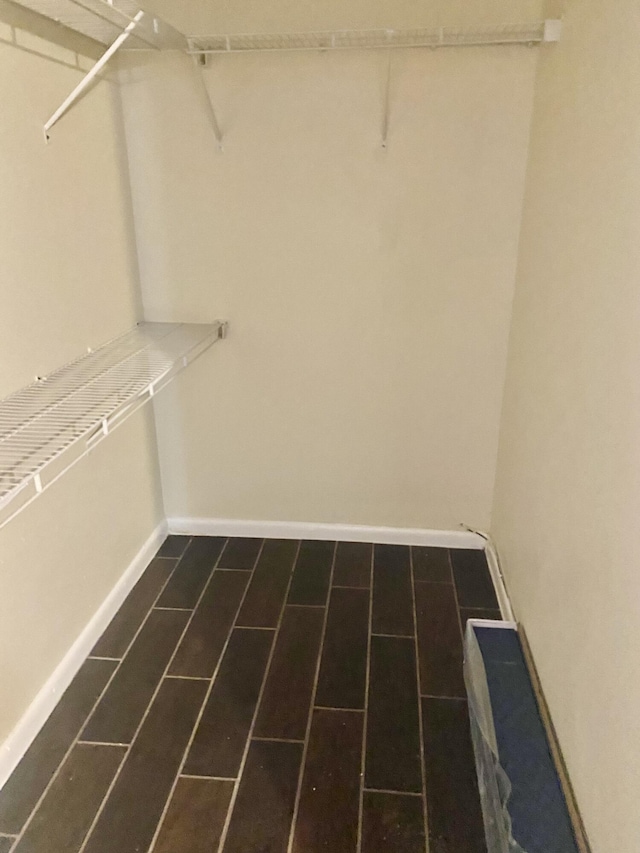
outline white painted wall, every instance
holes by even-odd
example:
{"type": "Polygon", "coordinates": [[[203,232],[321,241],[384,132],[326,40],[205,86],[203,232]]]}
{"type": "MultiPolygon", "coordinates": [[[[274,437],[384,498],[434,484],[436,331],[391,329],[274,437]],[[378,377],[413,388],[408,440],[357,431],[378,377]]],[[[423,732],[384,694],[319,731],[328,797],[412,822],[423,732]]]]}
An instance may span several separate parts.
{"type": "MultiPolygon", "coordinates": [[[[2,266],[0,286],[0,398],[95,346],[132,326],[139,315],[137,274],[117,89],[109,82],[101,82],[56,129],[50,145],[44,146],[42,123],[80,79],[80,72],[0,44],[0,255],[2,266]]],[[[0,532],[0,743],[5,739],[125,569],[163,517],[152,420],[141,411],[0,532]]]]}
{"type": "Polygon", "coordinates": [[[189,34],[280,32],[304,32],[325,30],[407,28],[446,26],[477,26],[536,21],[543,18],[543,0],[422,0],[418,3],[413,0],[298,0],[233,0],[145,0],[145,8],[158,14],[183,32],[189,34]]]}
{"type": "Polygon", "coordinates": [[[540,61],[537,89],[492,527],[518,616],[525,625],[595,853],[638,853],[640,838],[640,814],[637,804],[640,787],[640,587],[638,532],[640,505],[640,8],[636,0],[576,0],[568,4],[562,41],[540,61]]]}
{"type": "Polygon", "coordinates": [[[224,153],[217,152],[190,61],[179,57],[151,57],[123,74],[123,98],[146,317],[152,320],[229,318],[230,338],[198,362],[158,401],[156,410],[167,515],[452,528],[461,522],[484,527],[489,519],[537,52],[522,47],[394,53],[388,151],[380,148],[387,55],[374,52],[222,57],[205,73],[225,136],[224,153]]]}

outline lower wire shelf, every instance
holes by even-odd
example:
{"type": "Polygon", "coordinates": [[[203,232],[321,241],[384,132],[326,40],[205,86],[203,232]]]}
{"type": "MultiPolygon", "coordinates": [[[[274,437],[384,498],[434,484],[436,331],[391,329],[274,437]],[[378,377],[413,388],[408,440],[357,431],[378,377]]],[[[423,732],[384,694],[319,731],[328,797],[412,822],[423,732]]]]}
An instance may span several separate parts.
{"type": "Polygon", "coordinates": [[[218,340],[226,336],[227,324],[221,320],[210,324],[141,323],[132,330],[0,401],[0,528],[4,525],[139,408],[147,402],[183,369],[218,340]]]}

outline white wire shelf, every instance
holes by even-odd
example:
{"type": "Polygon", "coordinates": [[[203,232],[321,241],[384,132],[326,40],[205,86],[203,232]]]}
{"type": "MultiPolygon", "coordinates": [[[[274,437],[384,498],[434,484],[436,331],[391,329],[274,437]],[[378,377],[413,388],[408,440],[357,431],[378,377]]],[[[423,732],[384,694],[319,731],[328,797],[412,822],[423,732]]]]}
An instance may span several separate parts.
{"type": "Polygon", "coordinates": [[[75,32],[90,38],[104,46],[111,46],[135,20],[135,34],[130,35],[127,40],[127,49],[184,49],[186,45],[184,37],[158,17],[146,14],[141,15],[142,11],[138,3],[131,0],[13,0],[19,5],[54,21],[75,32]]]}
{"type": "Polygon", "coordinates": [[[141,323],[134,329],[63,367],[46,377],[0,401],[0,528],[4,525],[175,377],[178,373],[219,339],[226,336],[227,323],[216,322],[212,324],[181,324],[141,323]]]}
{"type": "Polygon", "coordinates": [[[559,37],[559,22],[550,20],[521,24],[504,24],[490,27],[468,28],[440,27],[436,28],[404,29],[351,30],[297,33],[188,36],[189,52],[195,54],[210,54],[236,52],[349,49],[378,48],[440,47],[520,44],[536,44],[546,41],[556,41],[559,37]]]}

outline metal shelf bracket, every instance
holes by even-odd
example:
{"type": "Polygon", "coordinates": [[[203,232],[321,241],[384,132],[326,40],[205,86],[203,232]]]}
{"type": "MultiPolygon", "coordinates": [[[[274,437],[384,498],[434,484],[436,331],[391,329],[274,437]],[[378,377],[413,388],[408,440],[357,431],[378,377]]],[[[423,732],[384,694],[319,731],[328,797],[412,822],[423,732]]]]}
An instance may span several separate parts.
{"type": "Polygon", "coordinates": [[[392,65],[392,58],[391,49],[388,52],[386,79],[384,97],[382,131],[382,148],[386,150],[388,143],[389,120],[390,106],[390,96],[392,65]]]}
{"type": "Polygon", "coordinates": [[[117,52],[132,34],[145,15],[144,11],[139,11],[114,42],[96,62],[95,64],[44,125],[44,138],[47,143],[50,138],[49,132],[53,127],[72,107],[85,91],[106,64],[117,52]]]}
{"type": "Polygon", "coordinates": [[[223,136],[217,116],[213,101],[206,83],[204,72],[208,61],[206,54],[197,54],[195,57],[196,75],[198,79],[198,84],[203,98],[203,102],[208,114],[210,123],[216,140],[218,151],[224,152],[223,141],[223,136]]]}

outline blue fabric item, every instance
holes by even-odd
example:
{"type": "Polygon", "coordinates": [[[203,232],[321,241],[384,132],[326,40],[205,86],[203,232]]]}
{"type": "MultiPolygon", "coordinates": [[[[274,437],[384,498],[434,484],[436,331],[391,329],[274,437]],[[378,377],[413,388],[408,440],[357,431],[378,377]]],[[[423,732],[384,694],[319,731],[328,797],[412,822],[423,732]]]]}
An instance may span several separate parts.
{"type": "Polygon", "coordinates": [[[518,635],[516,631],[474,626],[485,668],[500,763],[513,788],[506,807],[512,820],[512,836],[526,853],[578,853],[564,794],[556,771],[518,635]]]}

